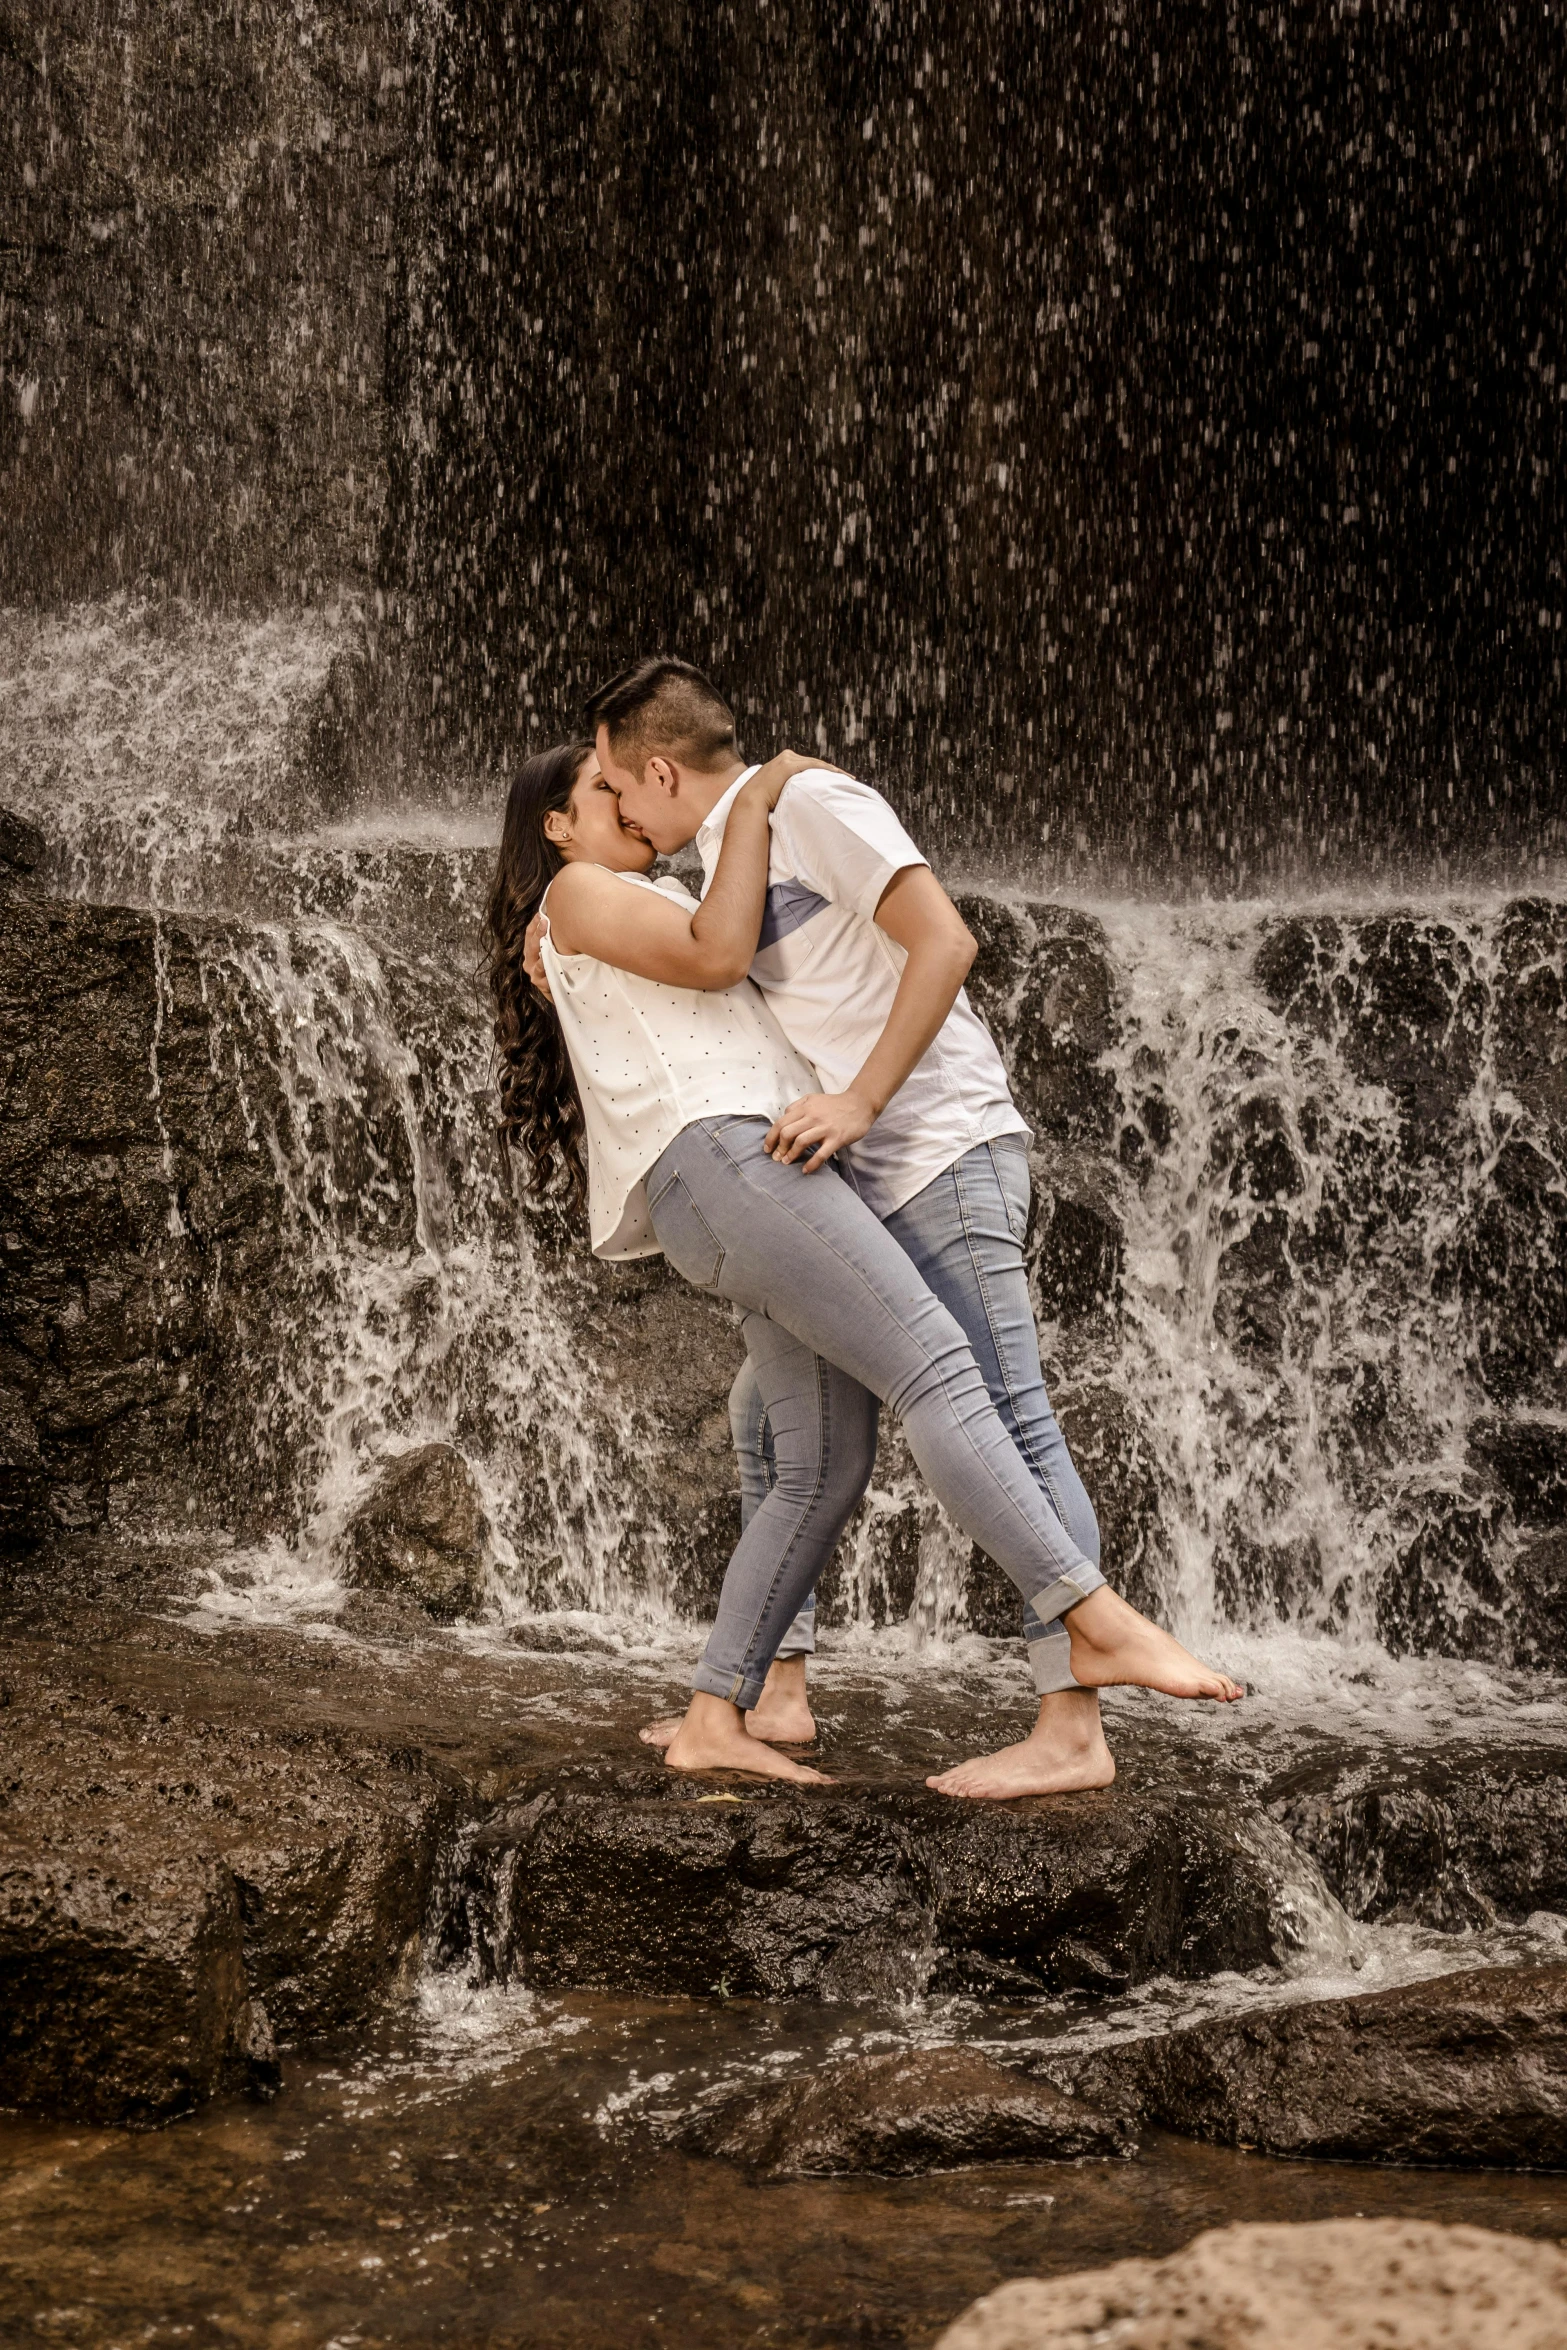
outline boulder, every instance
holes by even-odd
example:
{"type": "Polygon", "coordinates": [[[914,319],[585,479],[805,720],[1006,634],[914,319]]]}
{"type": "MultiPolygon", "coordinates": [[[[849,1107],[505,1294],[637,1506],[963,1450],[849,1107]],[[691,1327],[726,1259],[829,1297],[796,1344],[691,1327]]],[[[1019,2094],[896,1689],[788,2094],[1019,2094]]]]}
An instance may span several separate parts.
{"type": "Polygon", "coordinates": [[[1387,1088],[1398,1108],[1404,1152],[1414,1160],[1439,1150],[1476,1071],[1486,996],[1467,942],[1449,925],[1426,917],[1402,914],[1342,924],[1330,917],[1291,917],[1270,928],[1254,958],[1253,974],[1270,1004],[1294,1026],[1336,1038],[1355,1077],[1387,1088]]]}
{"type": "Polygon", "coordinates": [[[280,2080],[269,2021],[247,1982],[239,1901],[230,1872],[206,1854],[142,1853],[140,1866],[88,1849],[64,1852],[25,1836],[0,1845],[0,2102],[100,2123],[152,2127],[227,2089],[273,2094],[280,2080]]]}
{"type": "Polygon", "coordinates": [[[416,1949],[440,1854],[449,1846],[463,1797],[448,1775],[366,1725],[344,1740],[318,1720],[322,1646],[301,1643],[291,1692],[276,1641],[222,1670],[193,1635],[170,1672],[144,1622],[131,1642],[102,1646],[86,1623],[72,1646],[11,1637],[4,1646],[0,1712],[0,2102],[104,2123],[151,2124],[231,2089],[275,2086],[273,2031],[286,2042],[362,2025],[385,1999],[416,1949]]]}
{"type": "Polygon", "coordinates": [[[809,1791],[746,1782],[702,1791],[666,1774],[583,1765],[527,1782],[474,1837],[466,1866],[479,1970],[545,1987],[599,1988],[655,1995],[834,1999],[919,1990],[1033,1997],[1044,1992],[1111,1993],[1160,1973],[1187,1975],[1267,1964],[1292,1945],[1293,1919],[1315,1890],[1330,1910],[1318,1873],[1277,1825],[1245,1801],[1125,1784],[1094,1793],[967,1807],[921,1789],[839,1784],[809,1791]]]}
{"type": "Polygon", "coordinates": [[[1131,2155],[1136,2147],[1124,2125],[1050,2086],[959,2046],[851,2058],[698,2113],[679,2134],[687,2148],[733,2161],[762,2176],[858,2174],[907,2175],[984,2163],[1131,2155]]]}
{"type": "Polygon", "coordinates": [[[0,887],[10,886],[34,872],[42,860],[45,848],[44,836],[36,826],[8,809],[0,807],[0,887]]]}
{"type": "Polygon", "coordinates": [[[1166,2260],[1128,2259],[1102,2269],[1047,2280],[1016,2279],[975,2304],[941,2336],[936,2350],[1089,2350],[1089,2344],[1114,2344],[1116,2350],[1336,2350],[1554,2350],[1567,2335],[1567,2254],[1559,2247],[1467,2226],[1356,2218],[1296,2224],[1247,2224],[1209,2231],[1166,2260]]]}
{"type": "Polygon", "coordinates": [[[1567,1418],[1525,1414],[1481,1418],[1471,1426],[1468,1439],[1469,1459],[1481,1473],[1490,1473],[1504,1490],[1520,1525],[1554,1527],[1567,1523],[1567,1418]]]}
{"type": "Polygon", "coordinates": [[[1567,1529],[1559,1529],[1525,1542],[1512,1564],[1509,1589],[1509,1613],[1512,1630],[1513,1661],[1520,1666],[1542,1667],[1555,1673],[1567,1672],[1567,1529]]]}
{"type": "Polygon", "coordinates": [[[1253,2010],[1040,2066],[1047,2076],[1108,2110],[1135,2115],[1182,2135],[1294,2157],[1551,2170],[1567,2168],[1567,1963],[1457,1973],[1372,1994],[1253,2010]]]}
{"type": "Polygon", "coordinates": [[[1115,1080],[1102,1059],[1119,1034],[1114,1011],[1114,979],[1103,925],[1079,910],[1039,901],[1020,908],[977,894],[964,894],[956,901],[979,946],[967,989],[1002,1050],[1018,1104],[1041,1146],[1055,1153],[1085,1152],[1090,1160],[1107,1146],[1113,1129],[1116,1098],[1115,1080]]]}
{"type": "Polygon", "coordinates": [[[1409,1762],[1383,1762],[1321,1776],[1309,1772],[1275,1791],[1268,1809],[1315,1859],[1336,1896],[1353,1918],[1457,1932],[1501,1922],[1520,1922],[1539,1910],[1567,1914],[1567,1845],[1560,1828],[1567,1811],[1567,1754],[1525,1748],[1509,1752],[1462,1749],[1409,1762]]]}
{"type": "Polygon", "coordinates": [[[485,1591],[488,1526],[472,1473],[463,1457],[447,1444],[429,1444],[399,1456],[383,1469],[369,1498],[358,1508],[347,1529],[348,1581],[369,1591],[401,1593],[414,1599],[436,1620],[448,1622],[477,1610],[485,1591]]]}

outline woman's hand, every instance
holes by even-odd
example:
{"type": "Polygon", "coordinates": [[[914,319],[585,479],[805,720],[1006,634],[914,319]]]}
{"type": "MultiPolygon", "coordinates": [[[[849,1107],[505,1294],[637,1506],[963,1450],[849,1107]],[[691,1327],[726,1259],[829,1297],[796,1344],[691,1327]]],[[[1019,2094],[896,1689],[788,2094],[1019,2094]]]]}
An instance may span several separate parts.
{"type": "Polygon", "coordinates": [[[744,787],[744,792],[760,798],[770,814],[775,809],[786,785],[798,774],[813,770],[823,770],[840,773],[844,772],[821,758],[786,749],[761,766],[744,787]]]}
{"type": "Polygon", "coordinates": [[[809,1175],[828,1163],[836,1151],[862,1138],[874,1122],[879,1110],[869,1097],[852,1090],[836,1094],[811,1094],[792,1102],[770,1128],[763,1146],[778,1164],[793,1164],[805,1150],[815,1151],[802,1171],[809,1175]]]}
{"type": "Polygon", "coordinates": [[[536,992],[547,1002],[553,1002],[547,974],[542,963],[541,945],[548,927],[541,911],[533,916],[526,930],[522,960],[525,973],[536,992]]]}

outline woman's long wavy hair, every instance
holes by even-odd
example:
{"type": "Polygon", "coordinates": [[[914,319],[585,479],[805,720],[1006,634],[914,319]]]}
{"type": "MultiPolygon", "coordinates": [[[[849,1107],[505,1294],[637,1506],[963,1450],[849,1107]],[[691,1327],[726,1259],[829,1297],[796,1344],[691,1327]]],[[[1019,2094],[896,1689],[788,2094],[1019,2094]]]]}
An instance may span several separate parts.
{"type": "Polygon", "coordinates": [[[494,1018],[502,1146],[522,1149],[528,1186],[540,1200],[561,1192],[570,1211],[580,1212],[586,1200],[582,1109],[559,1020],[529,981],[523,963],[524,935],[549,885],[564,861],[543,830],[547,813],[566,810],[578,776],[593,745],[575,741],[528,757],[513,780],[508,796],[498,860],[483,932],[494,1018]]]}

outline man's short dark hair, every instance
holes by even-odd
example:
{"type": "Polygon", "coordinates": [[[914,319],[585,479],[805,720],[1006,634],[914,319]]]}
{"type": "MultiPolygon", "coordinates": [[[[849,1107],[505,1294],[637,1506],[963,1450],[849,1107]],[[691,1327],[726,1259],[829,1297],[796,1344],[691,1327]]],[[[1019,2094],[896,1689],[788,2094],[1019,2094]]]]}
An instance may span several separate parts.
{"type": "Polygon", "coordinates": [[[640,771],[651,756],[664,755],[698,770],[712,770],[737,755],[733,712],[708,678],[691,664],[673,656],[657,655],[641,658],[595,692],[587,706],[588,728],[607,727],[612,751],[640,771]]]}

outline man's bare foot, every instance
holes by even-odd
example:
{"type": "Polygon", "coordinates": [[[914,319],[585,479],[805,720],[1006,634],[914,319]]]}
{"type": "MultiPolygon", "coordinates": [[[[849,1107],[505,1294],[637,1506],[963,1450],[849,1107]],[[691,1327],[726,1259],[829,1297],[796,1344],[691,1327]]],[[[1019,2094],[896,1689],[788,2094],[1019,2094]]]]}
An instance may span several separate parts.
{"type": "Polygon", "coordinates": [[[1176,1640],[1136,1611],[1106,1585],[1075,1606],[1064,1617],[1071,1644],[1070,1665],[1073,1676],[1084,1689],[1119,1685],[1144,1686],[1176,1697],[1233,1702],[1245,1696],[1241,1684],[1195,1658],[1176,1640]]]}
{"type": "Polygon", "coordinates": [[[659,1749],[667,1749],[680,1729],[685,1718],[683,1715],[669,1715],[650,1722],[640,1730],[639,1737],[641,1741],[659,1749]]]}
{"type": "Polygon", "coordinates": [[[809,1705],[806,1686],[807,1659],[803,1655],[774,1660],[756,1706],[745,1716],[749,1735],[777,1744],[808,1744],[815,1740],[817,1727],[809,1705]]]}
{"type": "Polygon", "coordinates": [[[831,1784],[825,1775],[791,1759],[761,1740],[750,1737],[738,1707],[704,1692],[695,1692],[685,1717],[665,1752],[666,1766],[684,1772],[731,1770],[803,1783],[831,1784]]]}
{"type": "Polygon", "coordinates": [[[1084,1689],[1041,1696],[1038,1720],[1027,1738],[987,1755],[963,1762],[947,1772],[927,1778],[927,1787],[950,1796],[998,1799],[1106,1787],[1114,1781],[1115,1765],[1103,1735],[1097,1696],[1093,1690],[1084,1689]]]}

